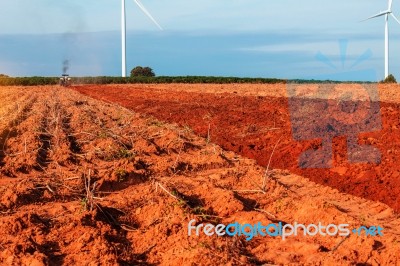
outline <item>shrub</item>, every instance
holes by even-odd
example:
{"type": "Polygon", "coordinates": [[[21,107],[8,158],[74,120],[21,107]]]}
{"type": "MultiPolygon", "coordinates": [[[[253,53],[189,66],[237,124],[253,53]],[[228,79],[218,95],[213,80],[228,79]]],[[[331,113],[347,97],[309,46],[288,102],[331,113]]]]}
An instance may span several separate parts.
{"type": "Polygon", "coordinates": [[[395,78],[391,73],[389,76],[384,79],[381,83],[397,83],[396,79],[395,78]]]}

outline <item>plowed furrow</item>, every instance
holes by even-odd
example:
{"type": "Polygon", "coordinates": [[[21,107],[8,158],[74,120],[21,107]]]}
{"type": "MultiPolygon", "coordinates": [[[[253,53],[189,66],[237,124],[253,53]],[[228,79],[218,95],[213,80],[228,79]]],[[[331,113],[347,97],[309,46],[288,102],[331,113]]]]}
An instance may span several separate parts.
{"type": "Polygon", "coordinates": [[[37,98],[34,94],[27,99],[23,98],[22,102],[17,103],[18,108],[12,120],[8,124],[5,129],[1,132],[0,137],[0,165],[4,166],[4,158],[10,154],[9,151],[8,144],[7,144],[10,138],[15,138],[19,133],[18,126],[28,118],[31,112],[33,106],[37,99],[37,98]]]}

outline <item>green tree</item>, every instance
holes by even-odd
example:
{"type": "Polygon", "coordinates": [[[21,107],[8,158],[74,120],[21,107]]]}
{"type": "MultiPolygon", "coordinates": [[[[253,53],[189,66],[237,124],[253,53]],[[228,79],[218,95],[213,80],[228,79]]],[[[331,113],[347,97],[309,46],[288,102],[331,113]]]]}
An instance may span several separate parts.
{"type": "Polygon", "coordinates": [[[388,75],[382,82],[383,83],[397,83],[396,79],[395,78],[392,74],[388,75]]]}
{"type": "Polygon", "coordinates": [[[131,77],[153,77],[156,75],[150,67],[145,67],[137,66],[131,70],[131,77]]]}

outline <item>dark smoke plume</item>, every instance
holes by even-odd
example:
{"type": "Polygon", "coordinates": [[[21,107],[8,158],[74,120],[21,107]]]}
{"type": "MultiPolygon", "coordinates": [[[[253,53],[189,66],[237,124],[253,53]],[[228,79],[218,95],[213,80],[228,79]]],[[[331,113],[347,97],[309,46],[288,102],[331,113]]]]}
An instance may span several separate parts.
{"type": "Polygon", "coordinates": [[[67,72],[69,68],[69,61],[68,60],[64,60],[63,65],[63,74],[67,74],[67,72]]]}

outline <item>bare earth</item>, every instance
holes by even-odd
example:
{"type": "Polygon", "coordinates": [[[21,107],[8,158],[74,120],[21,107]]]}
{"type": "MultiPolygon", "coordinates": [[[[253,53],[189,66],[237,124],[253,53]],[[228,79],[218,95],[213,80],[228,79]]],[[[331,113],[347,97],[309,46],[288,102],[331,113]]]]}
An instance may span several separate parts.
{"type": "MultiPolygon", "coordinates": [[[[305,172],[307,179],[291,164],[278,164],[293,140],[283,141],[272,157],[271,154],[279,132],[266,132],[256,122],[253,132],[241,129],[240,118],[248,119],[254,113],[242,114],[234,112],[243,104],[260,96],[277,98],[264,98],[253,108],[264,108],[271,99],[270,110],[285,113],[281,98],[285,96],[285,85],[172,85],[88,86],[69,89],[57,87],[2,87],[0,91],[0,146],[3,150],[0,154],[0,226],[0,265],[217,265],[357,265],[395,265],[400,262],[400,224],[395,186],[394,159],[382,164],[381,174],[391,167],[386,190],[379,194],[383,187],[372,173],[367,177],[377,184],[372,190],[376,194],[362,193],[370,189],[363,183],[348,183],[351,191],[343,191],[336,181],[321,183],[321,173],[326,179],[330,177],[326,172],[305,172]],[[351,235],[347,238],[339,237],[290,237],[284,241],[279,238],[259,237],[247,242],[244,237],[188,236],[187,225],[191,219],[206,223],[278,223],[347,223],[352,227],[380,225],[385,228],[383,237],[351,235]],[[252,153],[234,148],[248,139],[253,140],[270,133],[264,149],[255,149],[252,153]],[[232,113],[224,113],[227,123],[209,122],[202,112],[210,113],[208,119],[217,117],[220,106],[213,100],[216,95],[221,103],[231,103],[232,113]],[[221,136],[224,131],[233,145],[229,146],[221,136]],[[273,157],[269,170],[263,167],[273,157]],[[107,101],[95,100],[76,91],[107,101]],[[180,111],[183,105],[187,113],[183,116],[180,111]],[[261,188],[265,181],[265,190],[253,192],[261,188]],[[236,131],[228,125],[235,122],[236,131]],[[384,201],[389,194],[395,198],[384,201]],[[183,122],[182,117],[193,116],[183,122]],[[169,97],[175,97],[176,106],[169,97]],[[192,108],[194,103],[198,104],[198,109],[192,108]]],[[[345,180],[350,179],[358,171],[369,171],[362,167],[377,169],[377,165],[365,166],[336,165],[336,174],[344,166],[348,170],[340,176],[345,180]]],[[[383,131],[399,112],[398,106],[383,105],[383,131]]],[[[393,87],[382,86],[380,90],[381,99],[394,104],[400,100],[393,87]]],[[[277,114],[274,125],[284,131],[286,120],[277,114]]],[[[380,137],[377,146],[381,150],[396,139],[392,137],[384,141],[380,137]]],[[[385,135],[395,136],[398,131],[394,128],[385,135]]],[[[291,161],[296,161],[295,153],[290,153],[291,161]]]]}

